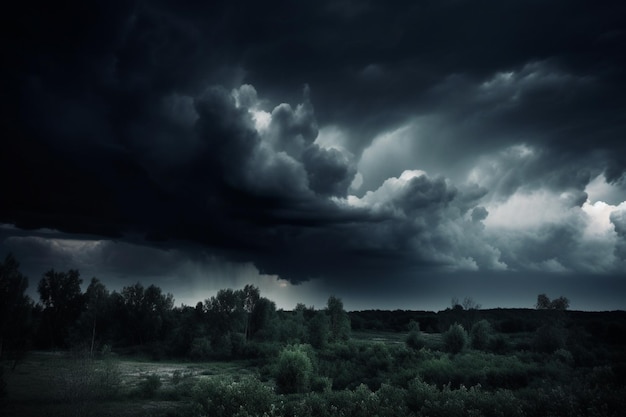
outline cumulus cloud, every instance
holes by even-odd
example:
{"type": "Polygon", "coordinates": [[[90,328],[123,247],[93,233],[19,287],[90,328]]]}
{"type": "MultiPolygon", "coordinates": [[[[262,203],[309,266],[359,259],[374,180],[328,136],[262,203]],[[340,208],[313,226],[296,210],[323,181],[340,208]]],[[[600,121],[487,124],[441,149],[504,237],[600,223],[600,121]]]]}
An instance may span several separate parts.
{"type": "Polygon", "coordinates": [[[389,178],[376,190],[367,192],[363,197],[349,196],[345,203],[352,207],[369,210],[382,216],[384,221],[367,227],[369,238],[377,248],[395,251],[408,264],[426,264],[437,265],[446,270],[506,269],[506,265],[501,262],[498,250],[486,243],[483,237],[483,227],[481,221],[484,217],[469,214],[470,209],[481,211],[476,205],[485,192],[474,189],[460,190],[441,177],[430,178],[424,171],[405,171],[398,177],[389,178]]]}

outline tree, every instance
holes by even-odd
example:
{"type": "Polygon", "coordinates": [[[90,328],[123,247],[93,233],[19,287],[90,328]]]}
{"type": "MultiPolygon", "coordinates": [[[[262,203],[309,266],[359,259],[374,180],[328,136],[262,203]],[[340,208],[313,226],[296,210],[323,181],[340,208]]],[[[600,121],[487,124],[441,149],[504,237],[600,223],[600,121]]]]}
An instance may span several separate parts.
{"type": "Polygon", "coordinates": [[[274,333],[276,318],[276,306],[274,302],[266,298],[262,297],[255,303],[254,307],[249,316],[249,320],[248,332],[250,338],[259,338],[267,340],[271,339],[274,333]]]}
{"type": "Polygon", "coordinates": [[[256,306],[260,299],[260,293],[259,288],[249,284],[248,284],[242,289],[240,294],[242,298],[243,306],[243,310],[245,311],[246,315],[245,327],[244,331],[246,340],[249,340],[251,337],[250,326],[251,328],[252,313],[254,312],[256,306]]]}
{"type": "Polygon", "coordinates": [[[326,312],[329,318],[330,330],[330,340],[333,342],[344,341],[349,339],[350,331],[350,320],[346,312],[344,311],[341,299],[334,296],[330,296],[327,302],[326,312]]]}
{"type": "Polygon", "coordinates": [[[44,333],[48,333],[51,347],[66,346],[70,328],[76,321],[80,315],[84,307],[84,299],[80,287],[82,283],[79,271],[70,269],[68,272],[56,272],[52,269],[44,274],[38,285],[38,291],[40,296],[40,300],[44,307],[43,316],[43,329],[44,333]]]}
{"type": "Polygon", "coordinates": [[[462,307],[466,310],[479,310],[481,307],[481,305],[477,303],[470,297],[465,297],[463,301],[462,307]]]}
{"type": "Polygon", "coordinates": [[[560,310],[567,310],[569,307],[569,300],[562,296],[556,299],[555,299],[551,302],[550,307],[551,309],[560,310]]]}
{"type": "Polygon", "coordinates": [[[327,315],[322,311],[318,311],[308,323],[308,335],[309,343],[314,347],[318,349],[325,347],[329,339],[329,319],[327,315]]]}
{"type": "Polygon", "coordinates": [[[101,317],[105,316],[107,305],[109,298],[109,293],[104,284],[94,277],[91,281],[85,293],[85,309],[81,317],[81,321],[85,321],[90,324],[91,329],[90,354],[93,355],[96,337],[96,333],[98,321],[101,317]]]}
{"type": "Polygon", "coordinates": [[[161,289],[155,285],[151,285],[144,289],[143,284],[137,283],[133,286],[123,287],[121,295],[121,304],[116,307],[122,310],[120,314],[128,325],[126,331],[128,340],[141,345],[147,342],[152,342],[164,337],[165,331],[174,302],[172,294],[163,294],[161,289]]]}
{"type": "Polygon", "coordinates": [[[536,309],[549,309],[551,304],[551,302],[549,298],[546,294],[539,294],[537,298],[536,309]]]}
{"type": "Polygon", "coordinates": [[[28,280],[19,270],[19,263],[13,255],[9,253],[4,261],[0,263],[0,359],[5,349],[24,351],[27,340],[29,316],[32,304],[30,298],[24,294],[28,284],[28,280]]]}
{"type": "Polygon", "coordinates": [[[443,338],[445,349],[449,352],[454,354],[462,351],[466,348],[468,340],[468,336],[465,330],[462,325],[456,323],[451,325],[448,331],[443,334],[443,338]]]}
{"type": "Polygon", "coordinates": [[[558,298],[551,301],[549,297],[545,294],[539,294],[537,300],[535,307],[538,309],[544,309],[559,310],[563,311],[569,309],[569,300],[565,297],[561,296],[558,298]]]}
{"type": "Polygon", "coordinates": [[[244,308],[244,298],[241,291],[237,291],[230,289],[221,289],[216,295],[205,301],[205,308],[207,312],[207,316],[208,326],[213,342],[228,336],[230,332],[245,332],[246,329],[247,315],[244,308]]]}

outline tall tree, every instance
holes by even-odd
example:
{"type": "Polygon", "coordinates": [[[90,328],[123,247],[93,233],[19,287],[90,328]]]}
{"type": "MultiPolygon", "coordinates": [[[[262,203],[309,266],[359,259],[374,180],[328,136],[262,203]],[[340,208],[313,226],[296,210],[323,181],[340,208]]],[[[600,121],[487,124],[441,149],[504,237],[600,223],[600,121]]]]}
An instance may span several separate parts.
{"type": "Polygon", "coordinates": [[[83,319],[90,324],[91,329],[90,354],[93,355],[96,338],[96,334],[98,323],[105,315],[109,298],[109,293],[104,284],[94,277],[91,281],[85,293],[85,309],[81,317],[83,319]]]}
{"type": "Polygon", "coordinates": [[[266,340],[272,339],[276,332],[276,324],[277,320],[276,313],[276,306],[274,302],[262,296],[256,303],[254,308],[249,317],[249,322],[248,331],[251,338],[258,338],[266,340]]]}
{"type": "Polygon", "coordinates": [[[38,291],[40,296],[40,300],[44,307],[43,316],[43,325],[48,327],[43,332],[47,333],[52,347],[66,346],[70,327],[78,318],[84,307],[84,299],[80,288],[82,281],[78,270],[71,269],[67,272],[57,272],[52,269],[45,273],[38,285],[38,291]]]}
{"type": "Polygon", "coordinates": [[[216,295],[205,301],[208,319],[209,331],[213,339],[220,338],[226,335],[230,332],[245,332],[246,315],[243,302],[242,292],[231,289],[221,289],[216,295]]]}
{"type": "Polygon", "coordinates": [[[0,263],[0,359],[5,348],[14,349],[19,349],[25,343],[24,338],[27,334],[28,318],[32,303],[29,297],[24,294],[28,284],[28,280],[19,270],[19,263],[13,255],[9,253],[4,261],[0,263]]]}
{"type": "Polygon", "coordinates": [[[249,284],[247,284],[240,293],[242,298],[243,304],[243,310],[245,311],[246,315],[245,327],[244,332],[246,340],[249,340],[251,337],[251,323],[254,310],[255,310],[256,306],[260,299],[260,293],[259,288],[249,284]]]}
{"type": "Polygon", "coordinates": [[[145,343],[154,341],[162,337],[172,309],[174,302],[172,294],[163,294],[161,289],[153,284],[145,289],[141,283],[137,283],[133,286],[123,287],[121,295],[122,301],[122,305],[117,307],[123,309],[121,316],[126,318],[130,324],[126,333],[128,341],[137,344],[141,345],[145,343]]]}
{"type": "Polygon", "coordinates": [[[341,299],[334,296],[330,296],[327,302],[326,312],[329,318],[330,330],[330,340],[333,342],[344,341],[348,339],[350,334],[350,320],[343,308],[343,303],[341,299]]]}

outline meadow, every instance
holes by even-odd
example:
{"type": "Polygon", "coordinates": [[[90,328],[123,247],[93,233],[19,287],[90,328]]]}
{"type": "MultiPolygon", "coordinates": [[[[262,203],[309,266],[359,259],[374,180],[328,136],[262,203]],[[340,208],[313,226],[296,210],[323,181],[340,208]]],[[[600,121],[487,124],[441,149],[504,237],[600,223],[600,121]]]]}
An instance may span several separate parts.
{"type": "Polygon", "coordinates": [[[6,391],[1,410],[3,416],[355,416],[620,416],[626,409],[626,390],[624,384],[626,356],[621,345],[610,343],[586,344],[594,339],[564,340],[564,345],[552,351],[537,349],[537,332],[501,333],[489,327],[485,346],[479,349],[471,345],[477,343],[475,334],[467,333],[462,347],[454,353],[450,351],[449,331],[436,333],[421,332],[415,324],[410,331],[353,330],[348,339],[313,348],[309,343],[254,347],[266,354],[252,358],[211,360],[167,359],[156,361],[141,355],[124,356],[110,351],[108,347],[92,357],[87,351],[30,352],[10,371],[8,363],[3,363],[6,391]]]}

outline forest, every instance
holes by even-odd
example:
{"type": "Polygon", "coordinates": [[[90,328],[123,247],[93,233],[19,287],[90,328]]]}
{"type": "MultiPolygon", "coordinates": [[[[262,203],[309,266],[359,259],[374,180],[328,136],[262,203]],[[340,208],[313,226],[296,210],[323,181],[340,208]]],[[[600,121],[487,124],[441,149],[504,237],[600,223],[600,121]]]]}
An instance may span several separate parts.
{"type": "Polygon", "coordinates": [[[134,416],[622,416],[626,407],[626,311],[596,312],[569,311],[569,300],[563,296],[553,299],[542,293],[524,309],[482,309],[472,298],[452,299],[450,307],[440,312],[397,310],[345,311],[341,298],[330,295],[324,308],[318,309],[299,304],[291,311],[280,310],[252,284],[240,289],[225,289],[195,306],[175,306],[173,294],[165,294],[158,286],[137,283],[112,292],[96,278],[91,278],[83,292],[83,281],[78,270],[46,272],[37,284],[38,301],[24,295],[29,281],[20,271],[18,261],[9,254],[0,265],[0,412],[5,416],[47,415],[134,416]]]}

